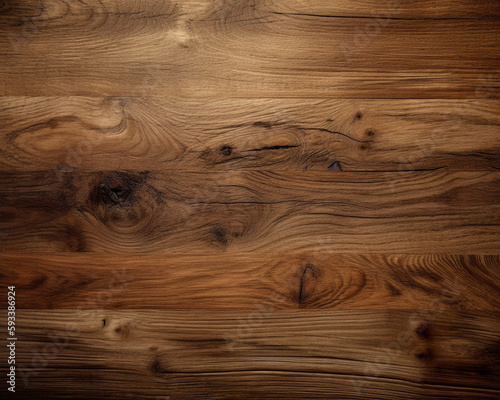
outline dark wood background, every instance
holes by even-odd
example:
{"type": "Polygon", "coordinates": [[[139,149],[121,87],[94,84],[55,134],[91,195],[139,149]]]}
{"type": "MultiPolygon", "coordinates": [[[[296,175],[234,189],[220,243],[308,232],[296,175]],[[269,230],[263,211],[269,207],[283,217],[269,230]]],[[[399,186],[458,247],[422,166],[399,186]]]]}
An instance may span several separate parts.
{"type": "MultiPolygon", "coordinates": [[[[0,0],[0,278],[6,310],[8,286],[15,285],[17,302],[16,393],[9,393],[4,382],[1,397],[21,399],[153,399],[500,399],[500,2],[493,0],[398,0],[382,2],[374,0],[0,0]]],[[[6,345],[0,363],[2,374],[8,370],[6,345]]],[[[6,312],[0,327],[7,334],[6,312]]]]}

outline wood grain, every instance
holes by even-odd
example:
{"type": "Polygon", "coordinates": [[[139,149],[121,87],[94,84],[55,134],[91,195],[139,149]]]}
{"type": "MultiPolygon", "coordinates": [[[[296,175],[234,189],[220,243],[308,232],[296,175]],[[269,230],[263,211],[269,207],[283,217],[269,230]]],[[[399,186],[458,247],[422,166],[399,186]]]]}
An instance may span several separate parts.
{"type": "Polygon", "coordinates": [[[380,4],[375,9],[375,15],[366,15],[374,2],[363,2],[353,9],[351,2],[342,1],[338,6],[323,1],[312,8],[282,1],[252,0],[197,0],[160,2],[100,0],[67,3],[59,0],[4,0],[0,20],[3,63],[0,68],[0,95],[168,96],[174,93],[183,97],[247,97],[422,98],[465,98],[473,96],[476,88],[486,86],[492,89],[490,95],[497,98],[500,77],[498,70],[499,5],[497,1],[484,1],[481,5],[447,0],[438,7],[429,7],[429,2],[414,7],[409,1],[380,4]]]}
{"type": "Polygon", "coordinates": [[[0,230],[9,234],[0,244],[4,251],[27,252],[49,252],[60,251],[219,254],[223,252],[239,253],[300,252],[312,251],[343,252],[460,253],[464,246],[473,254],[496,254],[498,250],[499,224],[499,172],[408,172],[395,177],[381,173],[315,172],[280,173],[248,171],[222,174],[186,173],[169,174],[123,171],[88,173],[77,171],[60,180],[55,171],[1,174],[0,212],[3,217],[0,230]]]}
{"type": "MultiPolygon", "coordinates": [[[[0,283],[4,291],[0,304],[6,307],[6,286],[16,286],[16,391],[12,399],[248,400],[263,399],[496,400],[500,398],[500,41],[500,1],[490,0],[310,0],[0,0],[0,283]]],[[[7,352],[0,362],[0,373],[7,373],[7,352]]],[[[7,319],[1,317],[0,330],[7,333],[7,319]]]]}
{"type": "Polygon", "coordinates": [[[300,255],[280,254],[259,255],[175,256],[131,255],[125,258],[106,254],[94,254],[22,255],[5,253],[0,260],[0,278],[7,280],[18,288],[18,307],[25,309],[59,309],[63,308],[86,309],[100,308],[109,309],[221,309],[254,309],[267,312],[280,309],[332,309],[413,310],[424,307],[442,310],[498,310],[500,305],[498,294],[500,290],[500,256],[398,255],[308,253],[300,255]]]}
{"type": "Polygon", "coordinates": [[[433,169],[462,170],[487,170],[500,169],[499,100],[479,98],[465,100],[323,100],[299,99],[183,100],[166,98],[0,97],[0,167],[5,171],[54,169],[62,174],[76,168],[90,170],[113,169],[221,171],[247,169],[288,170],[326,170],[336,162],[343,171],[391,171],[433,169]]]}
{"type": "Polygon", "coordinates": [[[28,383],[22,399],[35,393],[42,398],[83,398],[154,398],[189,399],[198,398],[225,399],[240,398],[282,398],[285,389],[287,398],[331,399],[339,396],[350,399],[365,398],[375,399],[396,398],[455,398],[460,397],[492,399],[500,395],[498,354],[499,334],[499,316],[495,314],[435,311],[427,313],[396,311],[335,311],[327,312],[297,311],[263,314],[250,325],[240,325],[247,315],[237,311],[204,312],[196,311],[76,311],[72,310],[51,311],[21,310],[18,318],[24,329],[24,341],[18,356],[28,383]]]}

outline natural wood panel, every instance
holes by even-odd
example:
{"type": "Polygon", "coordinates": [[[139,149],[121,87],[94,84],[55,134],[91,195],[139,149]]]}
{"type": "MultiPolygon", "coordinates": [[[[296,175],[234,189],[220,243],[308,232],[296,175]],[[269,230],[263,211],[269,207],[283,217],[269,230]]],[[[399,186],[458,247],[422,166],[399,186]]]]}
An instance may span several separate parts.
{"type": "MultiPolygon", "coordinates": [[[[163,400],[348,399],[413,400],[500,399],[500,68],[500,1],[494,0],[85,0],[0,0],[0,285],[16,287],[16,394],[17,399],[136,399],[163,400]]],[[[13,323],[11,295],[9,318],[0,318],[2,332],[13,323]]],[[[0,362],[2,375],[11,364],[0,362]]]]}
{"type": "Polygon", "coordinates": [[[92,98],[70,97],[54,98],[0,97],[0,168],[5,171],[56,169],[62,175],[76,167],[92,170],[125,168],[130,169],[221,171],[239,169],[298,170],[311,169],[326,170],[334,164],[345,171],[390,171],[432,169],[463,170],[500,169],[500,101],[484,98],[465,100],[375,100],[257,99],[208,101],[153,98],[92,98]]]}
{"type": "Polygon", "coordinates": [[[254,252],[258,253],[316,251],[339,252],[461,253],[464,249],[473,254],[498,254],[500,172],[415,172],[395,175],[330,171],[324,172],[314,171],[283,173],[249,171],[219,174],[189,173],[163,173],[123,171],[91,173],[76,171],[59,180],[53,171],[1,175],[0,231],[8,234],[0,244],[1,250],[21,252],[81,251],[106,252],[153,252],[207,254],[254,252]]]}
{"type": "Polygon", "coordinates": [[[313,253],[300,255],[278,254],[265,255],[172,256],[130,255],[125,257],[103,254],[20,255],[4,253],[0,261],[0,279],[17,288],[18,307],[32,309],[58,309],[63,308],[86,309],[98,308],[197,309],[251,309],[256,307],[261,310],[312,308],[359,309],[415,309],[434,306],[440,309],[499,310],[500,256],[374,255],[313,253]]]}
{"type": "MultiPolygon", "coordinates": [[[[204,0],[162,2],[126,1],[123,5],[113,0],[78,2],[52,0],[15,2],[6,0],[0,22],[2,29],[0,44],[4,50],[0,74],[0,95],[57,95],[136,96],[177,94],[186,97],[269,97],[320,96],[346,98],[368,97],[425,98],[464,98],[474,96],[475,89],[486,81],[492,89],[500,87],[498,39],[498,3],[493,1],[479,6],[468,6],[461,9],[462,17],[455,17],[458,11],[448,11],[457,4],[449,1],[438,11],[425,12],[425,6],[403,8],[410,3],[378,5],[373,11],[387,17],[366,17],[367,3],[359,7],[359,19],[354,8],[350,9],[351,16],[337,15],[337,8],[348,10],[348,3],[325,10],[326,14],[315,15],[318,7],[301,6],[298,13],[287,13],[285,2],[220,0],[215,2],[204,0]],[[474,18],[484,14],[492,8],[490,18],[474,18]]],[[[490,95],[498,98],[498,91],[492,90],[490,95]]]]}
{"type": "Polygon", "coordinates": [[[357,400],[361,399],[376,400],[436,400],[479,399],[498,400],[498,391],[481,388],[472,388],[461,386],[433,385],[425,385],[389,379],[380,379],[368,377],[358,378],[344,374],[335,375],[326,373],[318,373],[287,371],[242,371],[222,373],[182,373],[170,374],[166,386],[161,379],[147,381],[148,386],[141,381],[135,386],[133,373],[125,373],[115,381],[111,379],[109,384],[96,373],[94,368],[82,372],[69,369],[64,371],[64,383],[51,368],[46,371],[43,382],[31,389],[22,390],[16,394],[16,398],[30,400],[34,398],[51,400],[62,399],[101,400],[104,396],[108,399],[189,400],[196,399],[223,400],[246,399],[244,400],[265,399],[282,400],[286,394],[286,399],[333,399],[357,400]],[[358,390],[352,385],[361,385],[358,390]],[[59,388],[52,392],[50,387],[59,388]]]}
{"type": "Polygon", "coordinates": [[[224,9],[228,11],[233,7],[235,12],[240,12],[248,8],[266,10],[278,12],[293,12],[299,14],[311,13],[317,15],[347,17],[371,17],[378,16],[410,19],[414,18],[423,19],[449,19],[453,18],[474,19],[500,17],[500,6],[497,1],[487,0],[479,1],[471,0],[441,0],[438,6],[433,0],[421,0],[417,2],[410,0],[384,1],[370,0],[339,0],[335,1],[325,0],[317,0],[313,2],[306,2],[299,0],[271,0],[236,3],[228,0],[214,1],[210,4],[205,0],[187,0],[151,3],[145,0],[88,0],[77,3],[66,3],[55,0],[49,1],[25,0],[7,1],[2,2],[3,18],[9,22],[15,22],[21,17],[29,18],[35,15],[42,20],[43,13],[53,13],[60,17],[70,17],[79,18],[93,12],[95,18],[110,14],[109,17],[132,17],[137,16],[136,21],[157,16],[166,18],[169,14],[158,16],[158,10],[167,11],[177,16],[179,7],[184,7],[183,11],[205,11],[210,6],[216,9],[224,9]],[[393,10],[394,15],[386,15],[393,10]],[[73,12],[71,16],[69,11],[73,12]]]}
{"type": "Polygon", "coordinates": [[[367,312],[360,311],[304,312],[300,311],[263,314],[246,325],[247,315],[241,312],[165,311],[60,311],[20,310],[18,320],[23,329],[18,346],[18,363],[28,381],[28,387],[19,386],[19,394],[25,398],[35,393],[42,398],[103,398],[160,398],[183,399],[282,398],[285,389],[286,398],[351,399],[494,398],[500,396],[500,385],[498,315],[479,313],[453,313],[434,310],[367,312]]]}
{"type": "Polygon", "coordinates": [[[498,2],[489,0],[480,1],[470,0],[447,0],[437,3],[433,0],[420,0],[416,2],[412,0],[396,0],[392,1],[364,0],[355,1],[349,0],[318,0],[311,2],[300,0],[275,0],[266,2],[274,11],[279,12],[302,14],[310,13],[314,15],[331,16],[335,15],[345,17],[386,17],[408,19],[416,19],[477,18],[500,17],[500,6],[498,2]],[[394,13],[390,14],[392,9],[394,13]]]}

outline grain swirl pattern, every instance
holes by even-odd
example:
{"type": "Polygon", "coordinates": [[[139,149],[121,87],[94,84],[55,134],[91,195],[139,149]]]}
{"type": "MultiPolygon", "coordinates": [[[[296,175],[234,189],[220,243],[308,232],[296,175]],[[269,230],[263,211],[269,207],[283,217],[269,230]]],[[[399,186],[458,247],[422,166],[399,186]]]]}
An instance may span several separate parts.
{"type": "Polygon", "coordinates": [[[491,99],[451,100],[399,100],[249,99],[212,101],[159,98],[94,98],[76,97],[48,98],[0,97],[0,168],[4,171],[55,169],[61,176],[76,168],[89,170],[118,169],[140,170],[223,171],[250,169],[283,170],[327,170],[335,166],[344,171],[386,171],[390,177],[406,170],[500,170],[499,101],[491,99]]]}
{"type": "Polygon", "coordinates": [[[210,254],[252,252],[260,253],[325,251],[336,252],[461,253],[464,247],[473,254],[497,254],[499,227],[499,172],[410,172],[391,179],[382,173],[312,172],[283,173],[263,171],[248,171],[215,174],[197,173],[156,173],[148,171],[114,171],[88,172],[77,170],[60,180],[54,170],[1,175],[0,231],[8,234],[0,244],[1,250],[17,252],[147,252],[210,254]]]}
{"type": "Polygon", "coordinates": [[[318,252],[301,254],[269,254],[265,255],[237,254],[210,256],[176,255],[159,256],[153,255],[132,255],[122,256],[103,254],[51,254],[23,255],[4,253],[0,262],[0,279],[7,279],[19,289],[18,300],[19,308],[36,309],[59,309],[63,308],[90,309],[97,306],[107,309],[202,309],[209,310],[232,309],[315,309],[412,310],[424,307],[434,307],[440,310],[498,310],[500,303],[498,298],[500,274],[500,258],[496,256],[435,255],[331,254],[318,252]],[[113,290],[122,284],[123,290],[113,290]]]}
{"type": "Polygon", "coordinates": [[[21,310],[18,316],[24,327],[23,344],[18,356],[30,383],[19,395],[24,399],[37,393],[37,398],[102,398],[103,394],[112,399],[133,396],[142,398],[215,399],[244,398],[282,399],[284,389],[288,398],[330,399],[335,397],[350,399],[414,399],[457,398],[492,399],[499,396],[498,331],[499,315],[488,313],[384,311],[285,311],[264,314],[244,331],[240,321],[248,316],[238,311],[223,311],[207,313],[199,310],[159,311],[147,310],[125,311],[112,310],[75,312],[71,310],[45,311],[21,310]],[[48,368],[35,369],[37,364],[32,365],[33,352],[42,354],[44,341],[57,353],[47,361],[48,368]]]}

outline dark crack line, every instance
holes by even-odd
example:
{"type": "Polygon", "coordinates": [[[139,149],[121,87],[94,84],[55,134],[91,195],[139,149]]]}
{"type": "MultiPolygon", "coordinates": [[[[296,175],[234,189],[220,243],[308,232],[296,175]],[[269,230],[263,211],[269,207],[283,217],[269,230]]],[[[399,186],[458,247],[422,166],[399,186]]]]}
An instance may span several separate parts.
{"type": "Polygon", "coordinates": [[[326,132],[331,134],[335,134],[339,135],[356,142],[361,143],[370,143],[373,141],[369,140],[360,140],[352,137],[344,133],[339,131],[335,131],[324,128],[310,128],[298,127],[298,129],[305,131],[315,131],[326,132]]]}
{"type": "Polygon", "coordinates": [[[300,146],[298,145],[277,145],[275,146],[265,146],[260,148],[247,150],[244,150],[244,152],[253,152],[269,150],[281,150],[285,149],[296,148],[300,146]]]}
{"type": "Polygon", "coordinates": [[[304,283],[307,271],[309,270],[312,271],[312,275],[314,278],[315,270],[317,270],[313,267],[309,265],[307,265],[304,269],[304,270],[301,277],[300,284],[299,292],[298,301],[301,306],[303,305],[304,299],[303,297],[304,295],[303,291],[304,287],[304,283]]]}
{"type": "Polygon", "coordinates": [[[429,17],[413,18],[395,17],[379,15],[365,16],[354,16],[332,15],[302,13],[273,12],[271,12],[271,14],[293,16],[300,16],[320,18],[352,19],[381,19],[389,21],[391,20],[406,21],[438,21],[461,20],[474,20],[474,18],[466,17],[429,17]]]}

